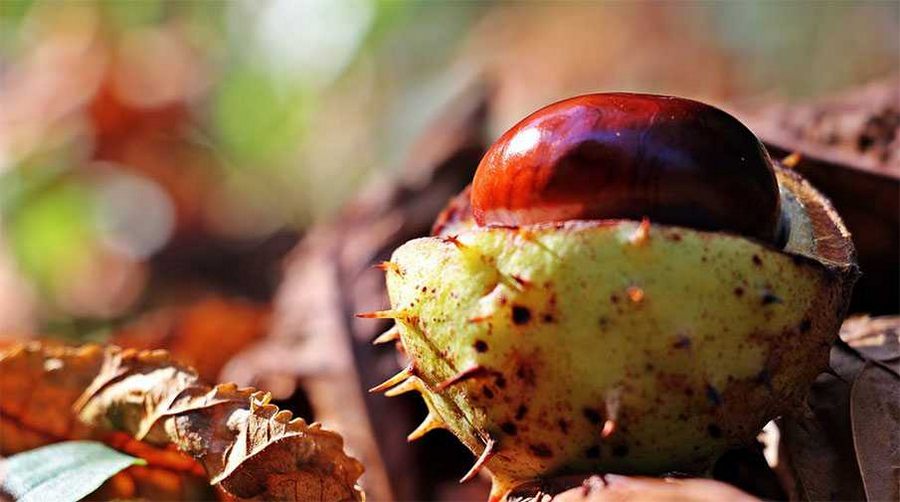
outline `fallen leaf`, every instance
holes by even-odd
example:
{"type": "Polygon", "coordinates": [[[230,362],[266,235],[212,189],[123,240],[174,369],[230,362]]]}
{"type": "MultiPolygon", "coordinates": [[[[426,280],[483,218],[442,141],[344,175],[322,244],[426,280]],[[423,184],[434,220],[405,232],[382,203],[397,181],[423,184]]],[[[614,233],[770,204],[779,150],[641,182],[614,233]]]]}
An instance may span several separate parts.
{"type": "Polygon", "coordinates": [[[72,406],[99,371],[103,360],[103,350],[95,345],[76,348],[31,345],[15,345],[0,355],[0,394],[3,398],[0,402],[0,454],[9,455],[49,444],[72,439],[96,438],[94,431],[77,420],[71,412],[72,406]]]}
{"type": "MultiPolygon", "coordinates": [[[[75,426],[71,420],[60,418],[74,415],[89,428],[80,431],[88,435],[104,431],[119,431],[152,446],[173,445],[200,463],[212,483],[239,497],[290,500],[360,500],[363,496],[356,483],[363,470],[361,464],[344,453],[342,437],[315,424],[310,425],[269,403],[269,394],[254,389],[225,384],[210,387],[202,383],[193,369],[174,362],[166,351],[138,351],[113,347],[46,347],[34,343],[14,348],[0,355],[0,390],[5,391],[0,416],[3,421],[14,418],[40,432],[50,431],[45,440],[57,439],[71,432],[75,426]],[[54,398],[70,406],[49,425],[31,416],[46,413],[32,400],[32,395],[45,396],[36,403],[51,403],[54,398]]],[[[61,404],[51,404],[58,412],[61,404]]],[[[0,445],[8,439],[3,435],[0,445]]]]}
{"type": "MultiPolygon", "coordinates": [[[[812,500],[861,500],[865,499],[880,500],[892,489],[896,495],[898,456],[896,431],[900,429],[900,415],[897,411],[897,375],[889,363],[900,357],[896,337],[900,317],[851,318],[842,328],[841,339],[832,347],[830,363],[831,372],[820,374],[812,387],[807,401],[808,413],[780,418],[779,423],[786,458],[802,498],[812,500]]],[[[886,499],[896,500],[895,496],[886,499]]]]}
{"type": "Polygon", "coordinates": [[[125,434],[97,429],[81,423],[72,412],[72,407],[101,368],[104,350],[96,346],[88,346],[78,349],[68,348],[53,340],[41,343],[42,350],[28,350],[20,345],[4,353],[0,359],[0,395],[4,396],[0,404],[0,455],[10,455],[45,445],[73,439],[93,439],[101,441],[120,451],[144,459],[148,465],[140,468],[132,467],[118,474],[101,488],[102,499],[149,498],[172,500],[208,499],[212,496],[203,468],[193,459],[172,446],[158,447],[140,442],[125,434]]]}
{"type": "Polygon", "coordinates": [[[883,368],[871,363],[867,363],[855,380],[851,390],[851,405],[850,412],[856,456],[868,500],[900,500],[900,437],[898,433],[900,421],[900,377],[883,368]]]}
{"type": "Polygon", "coordinates": [[[894,316],[887,316],[874,318],[867,316],[855,316],[846,320],[842,326],[840,336],[842,340],[869,359],[883,363],[892,369],[895,373],[900,374],[900,317],[894,316]]]}
{"type": "Polygon", "coordinates": [[[3,479],[2,490],[19,502],[67,502],[80,500],[94,491],[108,479],[129,466],[144,464],[143,460],[119,452],[99,442],[89,441],[69,441],[39,448],[15,455],[3,462],[3,479]]]}
{"type": "Polygon", "coordinates": [[[778,422],[790,467],[798,484],[800,497],[805,500],[861,500],[864,496],[861,479],[854,455],[849,416],[849,384],[834,375],[820,375],[813,385],[808,402],[810,409],[808,414],[798,417],[783,417],[778,422]]]}

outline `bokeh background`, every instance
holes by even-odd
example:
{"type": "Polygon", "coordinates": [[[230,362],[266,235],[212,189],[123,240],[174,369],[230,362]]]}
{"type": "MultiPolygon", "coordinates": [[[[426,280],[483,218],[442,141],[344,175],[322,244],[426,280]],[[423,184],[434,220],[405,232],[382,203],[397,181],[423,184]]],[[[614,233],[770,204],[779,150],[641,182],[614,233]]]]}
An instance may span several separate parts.
{"type": "Polygon", "coordinates": [[[900,5],[895,1],[821,2],[403,2],[396,0],[167,1],[163,0],[79,1],[0,0],[0,330],[9,338],[39,333],[81,340],[101,340],[150,311],[211,297],[195,324],[216,330],[202,319],[216,319],[220,328],[258,330],[278,283],[282,260],[310,225],[333,217],[345,202],[376,179],[395,176],[412,154],[409,149],[455,96],[478,81],[490,81],[496,97],[490,127],[495,135],[541,104],[576,93],[603,90],[648,91],[684,95],[744,109],[769,100],[812,98],[897,72],[900,58],[900,5]]]}
{"type": "MultiPolygon", "coordinates": [[[[866,274],[857,287],[858,311],[897,312],[897,181],[900,177],[900,1],[520,2],[339,0],[0,0],[0,346],[38,336],[46,343],[98,341],[139,348],[165,348],[209,381],[232,381],[271,391],[274,403],[341,433],[349,450],[367,465],[363,483],[372,500],[486,500],[488,485],[483,478],[461,485],[457,479],[472,466],[472,455],[448,434],[437,432],[406,448],[406,435],[425,414],[421,400],[406,395],[390,400],[364,393],[406,364],[388,344],[373,349],[369,342],[390,323],[353,318],[353,313],[384,308],[383,273],[371,268],[401,242],[424,233],[445,201],[466,184],[486,144],[526,114],[548,103],[579,93],[616,90],[683,95],[719,105],[758,126],[754,114],[786,104],[767,141],[791,136],[849,155],[851,167],[808,163],[853,229],[866,274]],[[798,113],[794,106],[870,82],[879,83],[876,99],[863,98],[861,106],[839,102],[798,113]]],[[[96,498],[213,499],[206,478],[137,477],[137,492],[103,492],[96,498]]],[[[765,472],[738,470],[754,487],[716,476],[770,500],[781,496],[759,489],[772,474],[756,454],[765,472]]]]}

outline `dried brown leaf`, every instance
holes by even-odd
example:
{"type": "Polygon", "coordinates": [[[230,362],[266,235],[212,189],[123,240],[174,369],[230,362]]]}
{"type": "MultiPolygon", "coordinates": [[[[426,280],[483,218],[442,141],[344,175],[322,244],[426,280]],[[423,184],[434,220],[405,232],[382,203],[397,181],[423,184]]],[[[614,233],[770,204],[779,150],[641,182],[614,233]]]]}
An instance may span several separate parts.
{"type": "Polygon", "coordinates": [[[854,454],[849,418],[849,384],[834,375],[821,375],[814,384],[808,400],[809,413],[799,417],[784,417],[779,422],[784,447],[802,500],[860,500],[865,497],[861,479],[854,454]]]}
{"type": "Polygon", "coordinates": [[[900,419],[900,377],[884,368],[868,362],[856,378],[852,387],[850,412],[856,456],[868,500],[900,500],[900,438],[898,434],[900,419]]]}
{"type": "MultiPolygon", "coordinates": [[[[363,496],[355,484],[362,471],[361,464],[343,453],[343,441],[339,435],[322,429],[268,403],[269,394],[250,388],[239,389],[234,384],[222,384],[211,388],[201,382],[193,369],[173,362],[165,351],[140,351],[90,346],[81,348],[45,347],[35,343],[16,347],[0,355],[0,389],[5,393],[0,418],[4,422],[16,420],[43,434],[46,441],[70,438],[78,425],[67,417],[74,415],[89,427],[78,430],[88,436],[101,431],[120,431],[149,445],[160,446],[173,445],[201,463],[212,483],[241,498],[257,497],[280,500],[360,500],[363,496]],[[46,413],[45,404],[55,413],[46,413]]],[[[9,434],[0,437],[4,452],[9,434]]]]}
{"type": "Polygon", "coordinates": [[[843,328],[840,341],[832,348],[830,365],[832,372],[820,375],[812,387],[807,403],[809,408],[803,416],[781,418],[779,425],[788,461],[802,497],[811,500],[840,500],[885,499],[885,495],[895,493],[887,500],[896,500],[898,455],[896,431],[900,429],[900,414],[897,410],[898,375],[891,366],[900,356],[896,340],[900,317],[866,318],[849,319],[843,328]]]}
{"type": "Polygon", "coordinates": [[[900,374],[900,317],[894,316],[889,316],[872,318],[868,316],[856,316],[846,320],[842,326],[840,336],[842,340],[865,357],[885,364],[892,369],[895,373],[900,374]]]}
{"type": "Polygon", "coordinates": [[[5,456],[68,439],[82,439],[93,437],[93,431],[75,418],[71,412],[71,407],[99,371],[103,360],[103,350],[95,345],[75,349],[71,348],[47,346],[40,350],[38,345],[26,345],[16,345],[4,351],[0,360],[0,454],[5,456]]]}
{"type": "Polygon", "coordinates": [[[148,465],[130,467],[115,476],[92,496],[99,500],[136,498],[175,500],[209,499],[211,495],[204,470],[195,460],[171,446],[157,447],[134,440],[130,435],[93,428],[81,422],[72,412],[72,407],[102,366],[104,351],[98,346],[71,348],[56,344],[45,343],[41,345],[17,346],[3,353],[0,359],[0,444],[0,455],[10,455],[60,441],[88,438],[103,441],[116,449],[145,460],[148,465]]]}

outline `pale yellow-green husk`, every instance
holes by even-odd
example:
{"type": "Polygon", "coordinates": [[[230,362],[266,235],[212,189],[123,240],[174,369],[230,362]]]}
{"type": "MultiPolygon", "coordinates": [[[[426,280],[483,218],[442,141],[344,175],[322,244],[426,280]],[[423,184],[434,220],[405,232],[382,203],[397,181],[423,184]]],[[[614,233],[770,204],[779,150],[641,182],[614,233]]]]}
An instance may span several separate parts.
{"type": "MultiPolygon", "coordinates": [[[[751,440],[766,421],[795,407],[813,378],[826,366],[829,345],[837,332],[846,307],[846,295],[854,277],[852,264],[813,259],[817,252],[808,221],[798,216],[786,251],[738,236],[630,221],[582,222],[514,228],[470,228],[453,239],[434,237],[412,240],[396,250],[386,279],[403,346],[414,362],[414,381],[432,410],[476,454],[481,454],[488,442],[494,441],[494,452],[486,464],[501,485],[557,473],[586,471],[655,473],[701,468],[730,446],[751,440]],[[453,378],[468,369],[471,375],[454,383],[453,378]]],[[[786,211],[804,211],[788,186],[786,211]]],[[[782,179],[782,187],[801,181],[782,179]]],[[[847,237],[838,219],[836,226],[847,237]]]]}

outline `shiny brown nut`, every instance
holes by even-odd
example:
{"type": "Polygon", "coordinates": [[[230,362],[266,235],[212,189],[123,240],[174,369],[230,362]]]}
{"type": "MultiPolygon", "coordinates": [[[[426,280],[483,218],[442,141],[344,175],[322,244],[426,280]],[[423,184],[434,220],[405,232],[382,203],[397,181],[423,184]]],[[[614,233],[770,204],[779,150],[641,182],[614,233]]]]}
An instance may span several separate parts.
{"type": "Polygon", "coordinates": [[[781,216],[779,192],[770,157],[755,135],[738,120],[720,109],[693,100],[646,94],[612,93],[579,96],[550,105],[523,119],[493,144],[482,160],[474,178],[471,201],[474,218],[480,226],[514,226],[582,219],[641,219],[702,230],[725,231],[769,242],[778,242],[781,216]]]}

